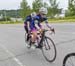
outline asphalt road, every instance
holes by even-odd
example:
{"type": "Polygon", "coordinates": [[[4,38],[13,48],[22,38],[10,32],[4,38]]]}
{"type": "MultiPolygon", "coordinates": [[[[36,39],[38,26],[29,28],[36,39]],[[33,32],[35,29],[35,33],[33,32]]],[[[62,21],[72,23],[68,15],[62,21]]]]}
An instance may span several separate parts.
{"type": "Polygon", "coordinates": [[[44,58],[42,54],[41,50],[37,49],[33,50],[33,49],[28,50],[25,46],[24,35],[24,31],[25,33],[23,26],[23,24],[21,24],[9,25],[11,24],[7,25],[9,24],[0,25],[0,66],[62,66],[62,63],[64,58],[66,54],[73,52],[75,52],[75,23],[70,23],[72,24],[68,23],[64,23],[60,24],[59,23],[57,24],[51,24],[55,29],[56,32],[55,35],[51,35],[51,37],[54,41],[57,49],[57,55],[56,60],[52,63],[47,62],[44,58]]]}

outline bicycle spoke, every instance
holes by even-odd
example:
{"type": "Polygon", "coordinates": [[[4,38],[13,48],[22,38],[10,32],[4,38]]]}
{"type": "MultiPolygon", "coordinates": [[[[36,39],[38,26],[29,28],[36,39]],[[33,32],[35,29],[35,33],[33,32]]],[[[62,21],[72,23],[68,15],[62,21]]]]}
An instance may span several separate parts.
{"type": "Polygon", "coordinates": [[[49,48],[50,49],[49,43],[48,42],[46,38],[46,41],[49,48]]]}
{"type": "Polygon", "coordinates": [[[73,62],[73,58],[71,56],[70,58],[71,62],[70,62],[72,66],[74,66],[73,62]]]}
{"type": "Polygon", "coordinates": [[[73,58],[75,56],[71,57],[70,58],[70,62],[69,63],[73,66],[75,66],[74,62],[75,62],[75,60],[74,60],[75,58],[73,58]]]}
{"type": "Polygon", "coordinates": [[[46,50],[48,50],[46,46],[45,41],[43,43],[43,48],[44,46],[46,50]]]}

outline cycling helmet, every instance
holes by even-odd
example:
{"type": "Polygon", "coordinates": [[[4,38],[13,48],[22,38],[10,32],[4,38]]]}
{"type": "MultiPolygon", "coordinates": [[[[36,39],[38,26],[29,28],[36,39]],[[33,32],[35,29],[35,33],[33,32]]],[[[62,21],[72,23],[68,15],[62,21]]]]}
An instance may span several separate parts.
{"type": "Polygon", "coordinates": [[[43,14],[47,14],[48,13],[47,8],[41,7],[39,10],[39,12],[43,14]]]}

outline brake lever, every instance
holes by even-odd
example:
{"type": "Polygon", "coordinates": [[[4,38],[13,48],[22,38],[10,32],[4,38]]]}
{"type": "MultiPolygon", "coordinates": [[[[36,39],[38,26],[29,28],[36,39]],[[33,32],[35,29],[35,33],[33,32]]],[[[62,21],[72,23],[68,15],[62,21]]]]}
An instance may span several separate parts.
{"type": "Polygon", "coordinates": [[[53,27],[53,32],[55,35],[55,29],[53,27]]]}
{"type": "Polygon", "coordinates": [[[53,32],[51,33],[55,34],[55,32],[54,28],[50,30],[53,32]]]}

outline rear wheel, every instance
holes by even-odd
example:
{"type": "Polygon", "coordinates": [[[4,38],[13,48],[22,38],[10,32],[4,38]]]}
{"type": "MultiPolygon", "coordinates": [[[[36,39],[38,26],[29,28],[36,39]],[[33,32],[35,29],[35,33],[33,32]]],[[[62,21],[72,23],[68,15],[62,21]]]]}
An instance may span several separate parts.
{"type": "Polygon", "coordinates": [[[25,43],[27,39],[27,33],[25,33],[25,43]]]}
{"type": "Polygon", "coordinates": [[[28,41],[27,39],[27,35],[29,34],[25,33],[25,45],[28,49],[31,48],[31,38],[29,37],[28,41]]]}
{"type": "Polygon", "coordinates": [[[43,46],[41,50],[42,50],[43,55],[48,62],[53,62],[56,58],[56,48],[54,43],[52,39],[48,37],[44,37],[46,38],[43,40],[43,46]]]}

